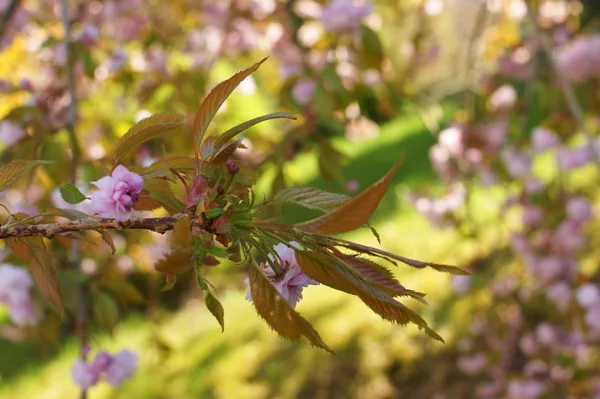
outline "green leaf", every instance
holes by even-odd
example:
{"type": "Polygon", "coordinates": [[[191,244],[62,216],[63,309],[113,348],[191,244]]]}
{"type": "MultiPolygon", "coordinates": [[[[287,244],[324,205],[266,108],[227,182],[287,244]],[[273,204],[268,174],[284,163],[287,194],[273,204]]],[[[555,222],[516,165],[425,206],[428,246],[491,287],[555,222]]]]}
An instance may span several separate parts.
{"type": "Polygon", "coordinates": [[[221,304],[218,300],[210,291],[206,291],[205,303],[208,309],[211,313],[216,319],[222,328],[222,333],[224,330],[224,310],[221,304]]]}
{"type": "Polygon", "coordinates": [[[318,333],[307,320],[294,310],[280,293],[276,289],[258,266],[252,263],[249,270],[249,279],[253,305],[260,317],[264,319],[274,331],[284,338],[294,341],[298,341],[303,337],[309,340],[312,345],[333,353],[331,349],[325,344],[318,333]]]}
{"type": "Polygon", "coordinates": [[[223,146],[230,140],[231,140],[244,131],[253,126],[264,121],[279,118],[283,118],[295,120],[298,118],[290,114],[283,112],[276,112],[254,118],[238,125],[228,130],[218,137],[216,141],[216,148],[219,149],[223,146]]]}
{"type": "Polygon", "coordinates": [[[200,105],[196,113],[193,125],[193,133],[195,149],[195,158],[199,159],[201,147],[206,130],[223,103],[233,91],[243,80],[254,72],[267,58],[264,59],[244,70],[238,72],[227,80],[220,83],[214,88],[210,92],[200,105]]]}
{"type": "Polygon", "coordinates": [[[326,212],[333,210],[350,200],[350,197],[340,194],[331,193],[310,187],[301,187],[297,188],[288,188],[280,191],[273,197],[273,203],[285,203],[298,205],[310,209],[318,210],[326,212]]]}
{"type": "Polygon", "coordinates": [[[338,182],[343,180],[343,163],[345,158],[343,154],[338,150],[329,142],[325,140],[320,140],[320,147],[318,159],[318,163],[320,174],[326,181],[333,182],[338,182]]]}
{"type": "Polygon", "coordinates": [[[116,165],[121,158],[136,147],[145,142],[151,139],[159,136],[165,133],[172,131],[185,125],[185,115],[177,113],[159,113],[143,119],[131,127],[127,133],[120,139],[115,148],[115,157],[114,164],[116,165]]]}
{"type": "Polygon", "coordinates": [[[219,258],[227,259],[230,255],[229,254],[225,248],[215,247],[207,247],[206,249],[208,253],[209,253],[219,258]]]}
{"type": "Polygon", "coordinates": [[[78,188],[72,184],[68,183],[64,183],[59,186],[59,190],[62,197],[67,203],[72,204],[77,204],[85,200],[86,196],[80,192],[78,188]]]}
{"type": "Polygon", "coordinates": [[[150,193],[149,197],[156,200],[161,203],[161,204],[168,212],[172,214],[176,213],[181,212],[185,209],[185,204],[183,203],[172,195],[164,192],[156,191],[157,192],[150,193]]]}
{"type": "Polygon", "coordinates": [[[225,212],[224,211],[222,208],[213,208],[205,210],[205,214],[207,219],[212,219],[221,215],[225,212]]]}
{"type": "Polygon", "coordinates": [[[59,282],[42,238],[40,237],[22,237],[9,240],[9,244],[14,254],[26,262],[36,285],[41,294],[53,304],[62,316],[64,312],[63,303],[59,282]]]}
{"type": "Polygon", "coordinates": [[[37,160],[31,161],[19,160],[15,160],[1,167],[0,168],[0,192],[5,190],[15,183],[27,173],[39,165],[48,164],[52,162],[50,161],[37,160]]]}

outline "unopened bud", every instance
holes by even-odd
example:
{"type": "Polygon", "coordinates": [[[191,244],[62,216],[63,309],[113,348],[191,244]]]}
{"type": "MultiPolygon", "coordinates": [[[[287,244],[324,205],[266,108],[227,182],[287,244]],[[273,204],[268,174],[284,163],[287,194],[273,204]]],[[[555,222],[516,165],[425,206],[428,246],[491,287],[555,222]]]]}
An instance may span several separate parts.
{"type": "Polygon", "coordinates": [[[226,162],[226,166],[229,173],[233,175],[237,174],[239,171],[239,167],[236,162],[233,161],[233,160],[229,160],[226,162]]]}

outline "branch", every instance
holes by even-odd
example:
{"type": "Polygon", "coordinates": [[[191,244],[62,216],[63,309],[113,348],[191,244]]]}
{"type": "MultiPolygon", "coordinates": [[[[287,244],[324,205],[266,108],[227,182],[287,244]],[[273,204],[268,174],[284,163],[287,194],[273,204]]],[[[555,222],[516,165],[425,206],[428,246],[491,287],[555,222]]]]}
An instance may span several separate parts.
{"type": "Polygon", "coordinates": [[[105,218],[94,216],[86,218],[63,222],[40,224],[0,227],[0,239],[6,239],[16,237],[23,237],[38,236],[50,239],[58,235],[73,232],[78,232],[94,230],[124,230],[128,229],[153,231],[161,234],[173,229],[175,223],[180,220],[190,216],[185,213],[179,213],[169,217],[132,219],[122,222],[115,219],[105,218]]]}

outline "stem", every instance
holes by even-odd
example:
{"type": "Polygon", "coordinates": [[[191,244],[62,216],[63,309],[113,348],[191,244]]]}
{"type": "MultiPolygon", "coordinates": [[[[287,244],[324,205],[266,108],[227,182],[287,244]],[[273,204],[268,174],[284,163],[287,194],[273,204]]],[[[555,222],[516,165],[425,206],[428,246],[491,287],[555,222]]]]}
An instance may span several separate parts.
{"type": "MultiPolygon", "coordinates": [[[[65,124],[66,129],[68,132],[72,157],[72,161],[70,169],[70,180],[72,184],[76,184],[78,166],[80,159],[80,152],[75,131],[75,127],[77,116],[77,102],[74,75],[73,71],[74,67],[74,61],[71,44],[71,20],[69,14],[69,7],[68,0],[61,0],[61,8],[62,22],[64,30],[64,43],[67,62],[66,61],[65,71],[67,83],[67,89],[69,96],[69,102],[65,124]]],[[[86,361],[88,336],[87,327],[87,305],[85,289],[85,283],[82,281],[77,284],[77,299],[75,332],[80,342],[80,357],[86,361]]],[[[79,243],[73,239],[68,261],[68,266],[75,271],[79,271],[81,258],[79,243]]],[[[80,397],[86,399],[87,395],[87,389],[82,389],[80,397]]]]}

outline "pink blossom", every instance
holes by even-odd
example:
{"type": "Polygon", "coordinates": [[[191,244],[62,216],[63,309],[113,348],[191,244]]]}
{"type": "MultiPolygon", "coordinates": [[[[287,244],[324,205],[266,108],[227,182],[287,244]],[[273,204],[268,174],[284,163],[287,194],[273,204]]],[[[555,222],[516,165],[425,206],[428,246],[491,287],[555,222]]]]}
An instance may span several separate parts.
{"type": "Polygon", "coordinates": [[[600,34],[587,37],[580,37],[565,45],[556,50],[554,57],[559,66],[570,80],[578,82],[582,82],[590,78],[600,76],[600,34]]]}
{"type": "Polygon", "coordinates": [[[537,178],[531,176],[527,178],[526,179],[524,183],[524,189],[525,193],[530,195],[533,194],[537,194],[543,192],[545,189],[545,183],[541,180],[537,178]]]}
{"type": "Polygon", "coordinates": [[[432,165],[439,175],[443,178],[448,181],[452,181],[456,175],[456,171],[451,162],[450,161],[450,153],[448,149],[438,144],[436,144],[430,148],[429,155],[432,165]]]}
{"type": "Polygon", "coordinates": [[[372,5],[359,0],[331,0],[330,3],[323,7],[320,20],[327,32],[339,32],[348,31],[357,28],[363,19],[370,15],[372,11],[372,5]]]}
{"type": "Polygon", "coordinates": [[[511,86],[506,84],[501,86],[492,93],[489,99],[489,103],[490,109],[494,112],[506,111],[511,109],[514,105],[517,99],[517,94],[516,90],[511,86]]]}
{"type": "Polygon", "coordinates": [[[532,145],[535,151],[539,152],[543,152],[559,144],[559,140],[555,133],[545,128],[541,127],[536,127],[532,133],[532,145]]]}
{"type": "Polygon", "coordinates": [[[578,168],[583,166],[594,160],[594,154],[592,150],[588,147],[584,145],[576,149],[572,149],[565,147],[559,147],[556,152],[556,158],[558,164],[561,169],[566,171],[578,168]]]}
{"type": "MultiPolygon", "coordinates": [[[[284,273],[278,277],[270,266],[265,267],[264,271],[266,276],[270,279],[277,290],[294,309],[301,298],[302,300],[302,290],[309,285],[319,285],[319,283],[306,275],[301,269],[296,259],[294,249],[280,242],[274,249],[280,259],[277,259],[273,254],[269,255],[269,259],[282,267],[284,273]]],[[[245,299],[252,301],[251,291],[249,288],[245,299]]],[[[295,242],[289,242],[290,245],[297,248],[298,244],[295,242]]],[[[249,283],[248,278],[245,283],[249,283]]]]}
{"type": "Polygon", "coordinates": [[[594,330],[594,332],[599,333],[600,333],[600,306],[591,306],[587,311],[585,315],[585,322],[590,329],[594,330]]]}
{"type": "Polygon", "coordinates": [[[582,223],[586,221],[591,217],[592,211],[590,202],[586,199],[581,197],[570,198],[566,205],[567,214],[571,219],[582,223]]]}
{"type": "Polygon", "coordinates": [[[126,379],[130,378],[137,368],[138,358],[134,352],[127,350],[122,350],[113,357],[105,372],[105,378],[112,386],[117,387],[126,379]]]}
{"type": "Polygon", "coordinates": [[[99,373],[105,372],[112,363],[114,359],[112,355],[105,351],[101,351],[96,354],[91,366],[94,370],[99,373]]]}
{"type": "Polygon", "coordinates": [[[10,147],[19,141],[23,138],[25,134],[22,127],[7,120],[5,120],[0,122],[0,141],[2,141],[6,147],[10,147]]]}
{"type": "Polygon", "coordinates": [[[586,283],[579,288],[576,293],[576,297],[577,301],[582,307],[587,308],[594,306],[600,305],[600,290],[596,284],[586,283]]]}
{"type": "Polygon", "coordinates": [[[345,187],[347,192],[352,193],[353,193],[359,190],[360,186],[360,185],[357,180],[351,180],[347,182],[345,187]]]}
{"type": "Polygon", "coordinates": [[[131,210],[137,200],[139,193],[142,191],[144,184],[143,178],[139,175],[130,171],[122,165],[118,165],[114,170],[110,176],[106,176],[92,183],[100,189],[94,193],[91,198],[93,209],[103,217],[114,218],[120,221],[125,221],[129,219],[131,210]]]}
{"type": "Polygon", "coordinates": [[[563,282],[557,282],[549,287],[546,292],[546,294],[556,305],[561,311],[565,311],[567,308],[571,299],[572,294],[571,289],[567,283],[563,282]]]}
{"type": "Polygon", "coordinates": [[[314,94],[316,87],[316,83],[312,79],[304,78],[297,82],[292,89],[292,96],[297,103],[301,105],[307,105],[311,100],[314,94]]]}
{"type": "Polygon", "coordinates": [[[502,153],[502,158],[510,175],[515,178],[524,178],[528,176],[531,168],[531,159],[524,153],[512,148],[506,148],[502,153]]]}
{"type": "Polygon", "coordinates": [[[77,385],[86,390],[97,383],[99,379],[100,374],[95,370],[87,363],[82,359],[78,359],[71,368],[71,374],[73,379],[77,385]]]}
{"type": "Polygon", "coordinates": [[[28,271],[22,268],[7,264],[0,264],[0,303],[7,305],[9,309],[9,315],[14,324],[19,326],[34,325],[38,322],[38,313],[30,294],[30,290],[33,285],[33,281],[28,271]]]}
{"type": "Polygon", "coordinates": [[[522,80],[526,80],[530,78],[533,73],[533,69],[528,61],[530,60],[520,60],[516,57],[503,57],[498,60],[498,68],[500,74],[508,77],[517,79],[522,80]]]}
{"type": "Polygon", "coordinates": [[[521,381],[511,381],[508,386],[508,397],[511,399],[535,399],[540,397],[545,391],[545,387],[544,383],[536,380],[523,380],[521,381]]]}
{"type": "Polygon", "coordinates": [[[464,130],[459,126],[452,126],[442,130],[439,134],[438,141],[441,146],[445,147],[452,156],[459,156],[464,150],[464,130]]]}
{"type": "Polygon", "coordinates": [[[542,209],[538,207],[530,205],[526,205],[523,212],[522,219],[523,224],[527,226],[539,224],[544,218],[544,213],[542,209]]]}
{"type": "Polygon", "coordinates": [[[570,253],[580,248],[585,243],[585,239],[582,234],[580,223],[576,221],[567,219],[562,222],[558,227],[554,235],[554,244],[563,250],[570,253]]]}
{"type": "Polygon", "coordinates": [[[463,356],[459,358],[457,365],[460,371],[468,375],[474,375],[482,371],[488,362],[487,355],[481,353],[468,357],[463,356]]]}
{"type": "Polygon", "coordinates": [[[549,346],[555,345],[558,339],[558,333],[555,327],[554,327],[548,323],[540,323],[536,328],[535,334],[536,334],[537,341],[541,344],[549,346]]]}
{"type": "Polygon", "coordinates": [[[465,276],[455,275],[451,277],[452,288],[455,293],[459,293],[461,294],[467,292],[469,289],[471,284],[472,276],[465,276]]]}

